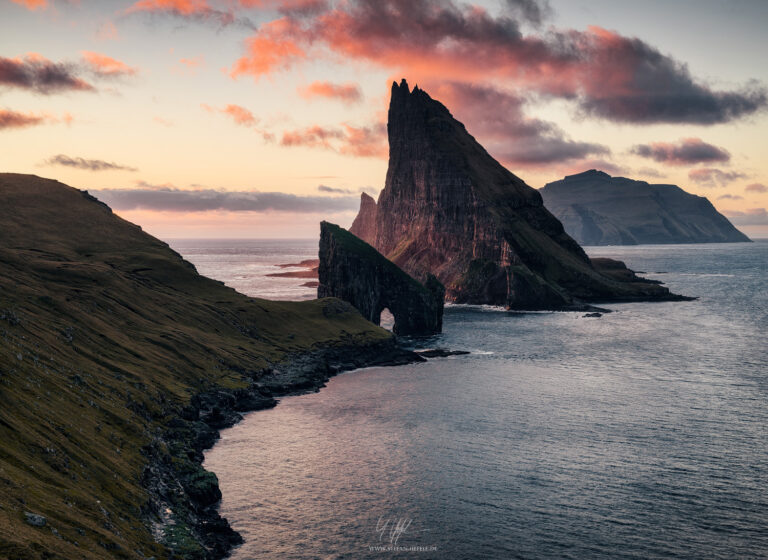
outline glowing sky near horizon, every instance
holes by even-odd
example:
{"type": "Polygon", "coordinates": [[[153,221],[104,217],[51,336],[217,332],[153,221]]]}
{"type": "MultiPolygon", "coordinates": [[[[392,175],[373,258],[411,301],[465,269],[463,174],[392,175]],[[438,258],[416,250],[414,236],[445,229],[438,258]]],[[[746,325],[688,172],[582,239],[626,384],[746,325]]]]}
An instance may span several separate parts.
{"type": "Polygon", "coordinates": [[[494,156],[533,187],[591,168],[655,183],[672,183],[707,198],[751,237],[768,237],[768,93],[768,67],[764,62],[768,3],[760,1],[721,2],[705,0],[622,2],[603,0],[398,1],[248,0],[132,0],[126,1],[0,0],[0,170],[33,173],[98,193],[121,215],[160,237],[315,237],[321,218],[350,226],[360,192],[378,193],[386,175],[386,111],[391,80],[404,77],[444,103],[494,156]]]}

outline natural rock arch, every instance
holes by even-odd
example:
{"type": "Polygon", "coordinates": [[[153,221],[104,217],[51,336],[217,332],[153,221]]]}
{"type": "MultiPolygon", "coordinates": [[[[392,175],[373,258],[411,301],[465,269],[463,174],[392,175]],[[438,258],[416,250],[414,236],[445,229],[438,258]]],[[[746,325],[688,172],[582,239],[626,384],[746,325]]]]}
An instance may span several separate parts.
{"type": "Polygon", "coordinates": [[[424,285],[416,281],[362,240],[335,224],[321,222],[320,255],[318,297],[336,297],[348,302],[358,309],[365,318],[378,325],[383,309],[389,309],[395,320],[393,332],[399,335],[428,335],[441,332],[445,287],[431,274],[424,285]]]}

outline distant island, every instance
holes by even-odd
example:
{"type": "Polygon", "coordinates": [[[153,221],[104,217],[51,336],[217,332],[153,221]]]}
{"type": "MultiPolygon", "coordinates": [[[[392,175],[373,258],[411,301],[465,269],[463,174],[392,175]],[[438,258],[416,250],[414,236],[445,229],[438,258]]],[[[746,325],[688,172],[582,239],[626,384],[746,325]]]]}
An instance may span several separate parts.
{"type": "Polygon", "coordinates": [[[622,177],[612,177],[604,172],[593,169],[579,174],[567,176],[561,180],[549,183],[540,190],[545,205],[562,223],[567,233],[582,245],[620,245],[749,242],[749,238],[733,226],[727,218],[718,212],[707,198],[688,193],[676,185],[666,184],[654,184],[622,177]]]}

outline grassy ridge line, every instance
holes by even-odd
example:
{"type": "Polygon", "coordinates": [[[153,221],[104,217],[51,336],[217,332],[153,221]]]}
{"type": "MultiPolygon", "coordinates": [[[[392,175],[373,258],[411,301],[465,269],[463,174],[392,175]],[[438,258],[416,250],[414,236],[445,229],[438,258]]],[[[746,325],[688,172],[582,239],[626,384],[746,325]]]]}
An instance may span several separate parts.
{"type": "Polygon", "coordinates": [[[188,557],[207,555],[195,542],[195,527],[186,525],[189,512],[172,512],[153,537],[150,521],[163,521],[146,507],[150,497],[141,482],[147,460],[141,449],[150,444],[181,470],[196,468],[194,460],[169,447],[160,436],[194,395],[219,388],[248,389],[266,369],[292,356],[321,348],[357,345],[375,347],[390,340],[392,335],[337,305],[337,301],[277,302],[249,298],[203,276],[167,246],[111,213],[106,206],[63,184],[29,175],[0,174],[0,455],[0,558],[167,558],[168,550],[155,542],[155,536],[189,547],[188,557]],[[43,528],[25,523],[25,511],[43,515],[48,521],[43,528]]]}

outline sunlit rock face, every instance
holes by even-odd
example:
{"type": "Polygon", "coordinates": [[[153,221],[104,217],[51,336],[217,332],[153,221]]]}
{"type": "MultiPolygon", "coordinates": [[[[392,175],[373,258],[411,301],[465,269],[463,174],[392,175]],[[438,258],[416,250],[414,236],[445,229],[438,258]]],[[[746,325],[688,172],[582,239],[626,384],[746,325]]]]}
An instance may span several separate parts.
{"type": "Polygon", "coordinates": [[[688,193],[676,185],[666,184],[653,184],[621,177],[613,177],[601,171],[589,170],[548,184],[540,191],[546,206],[563,224],[567,232],[583,245],[612,245],[746,242],[751,241],[732,225],[728,219],[717,211],[707,198],[688,193]]]}
{"type": "Polygon", "coordinates": [[[493,159],[444,106],[416,86],[412,91],[404,80],[393,84],[388,116],[389,164],[385,186],[374,208],[371,200],[364,200],[353,230],[368,236],[375,235],[370,244],[413,277],[423,281],[432,273],[445,285],[448,300],[459,303],[502,305],[514,309],[563,309],[588,301],[662,299],[671,297],[666,288],[609,277],[595,269],[584,251],[564,230],[562,225],[544,206],[540,194],[493,159]]]}
{"type": "Polygon", "coordinates": [[[370,244],[375,243],[376,237],[376,218],[377,206],[376,202],[371,196],[366,193],[361,193],[361,202],[359,212],[349,230],[349,232],[370,244]]]}

